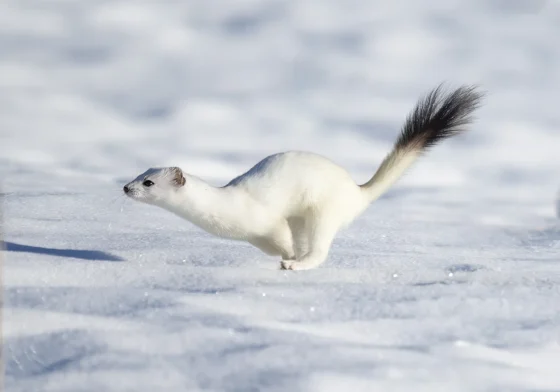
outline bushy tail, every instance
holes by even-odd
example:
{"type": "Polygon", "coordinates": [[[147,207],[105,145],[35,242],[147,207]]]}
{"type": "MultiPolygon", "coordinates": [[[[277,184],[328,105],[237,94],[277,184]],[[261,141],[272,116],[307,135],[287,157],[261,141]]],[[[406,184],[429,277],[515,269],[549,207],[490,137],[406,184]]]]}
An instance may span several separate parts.
{"type": "Polygon", "coordinates": [[[418,101],[414,109],[407,118],[392,151],[384,160],[372,178],[366,183],[360,186],[368,195],[371,201],[381,196],[394,182],[398,180],[410,165],[419,157],[431,147],[443,140],[463,132],[472,119],[472,114],[480,105],[483,95],[475,86],[463,86],[448,94],[444,94],[442,84],[418,101]]]}

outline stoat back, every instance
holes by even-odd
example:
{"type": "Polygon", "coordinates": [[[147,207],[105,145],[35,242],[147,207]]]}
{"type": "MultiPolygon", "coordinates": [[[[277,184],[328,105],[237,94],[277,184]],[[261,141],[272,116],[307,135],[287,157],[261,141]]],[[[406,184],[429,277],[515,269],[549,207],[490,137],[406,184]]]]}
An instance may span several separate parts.
{"type": "Polygon", "coordinates": [[[351,176],[345,169],[323,156],[311,152],[295,151],[289,151],[272,155],[262,160],[245,173],[231,181],[226,186],[244,190],[253,198],[261,203],[279,208],[285,213],[289,215],[290,211],[295,213],[302,209],[311,208],[329,201],[340,198],[345,202],[363,204],[366,200],[351,176]]]}

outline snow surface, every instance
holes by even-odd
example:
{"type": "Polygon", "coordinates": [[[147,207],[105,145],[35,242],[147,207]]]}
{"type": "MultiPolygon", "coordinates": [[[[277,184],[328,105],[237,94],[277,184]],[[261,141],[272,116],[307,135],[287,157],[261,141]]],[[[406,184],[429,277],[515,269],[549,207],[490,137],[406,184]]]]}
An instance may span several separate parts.
{"type": "Polygon", "coordinates": [[[0,138],[5,242],[3,332],[6,391],[560,391],[560,154],[560,3],[556,1],[456,0],[292,0],[144,0],[3,0],[0,4],[0,138]],[[121,195],[121,185],[151,166],[177,165],[216,184],[223,184],[268,154],[288,149],[309,150],[326,155],[348,169],[359,183],[367,180],[390,147],[406,114],[419,96],[446,79],[451,84],[480,83],[489,93],[471,133],[432,150],[400,183],[337,238],[327,263],[317,270],[298,273],[277,270],[279,261],[247,245],[215,238],[164,211],[132,202],[121,195]]]}

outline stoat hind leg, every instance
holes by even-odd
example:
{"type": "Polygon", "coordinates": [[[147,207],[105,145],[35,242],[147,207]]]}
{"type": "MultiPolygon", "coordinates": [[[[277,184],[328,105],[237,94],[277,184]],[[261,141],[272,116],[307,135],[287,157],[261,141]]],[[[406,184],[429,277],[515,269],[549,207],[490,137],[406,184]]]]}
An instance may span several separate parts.
{"type": "Polygon", "coordinates": [[[315,268],[324,262],[328,255],[331,244],[339,228],[338,220],[326,213],[320,214],[310,214],[306,219],[305,224],[305,228],[307,232],[307,236],[300,236],[300,238],[308,237],[308,250],[304,255],[296,257],[296,260],[283,260],[281,263],[281,269],[298,270],[307,270],[315,268]]]}
{"type": "Polygon", "coordinates": [[[308,251],[309,241],[309,232],[307,224],[310,221],[304,217],[294,217],[288,219],[288,223],[290,227],[292,236],[292,240],[295,254],[295,259],[303,257],[308,251]]]}

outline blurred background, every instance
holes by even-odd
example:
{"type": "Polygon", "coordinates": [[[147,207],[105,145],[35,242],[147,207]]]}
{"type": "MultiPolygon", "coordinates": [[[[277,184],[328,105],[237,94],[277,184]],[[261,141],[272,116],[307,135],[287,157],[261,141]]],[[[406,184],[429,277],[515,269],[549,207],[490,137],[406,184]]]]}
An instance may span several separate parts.
{"type": "Polygon", "coordinates": [[[0,5],[0,183],[5,225],[3,334],[8,391],[75,390],[78,384],[92,391],[241,390],[372,391],[559,390],[559,313],[553,304],[559,300],[560,192],[560,1],[535,0],[1,0],[0,5]],[[277,271],[278,259],[266,257],[251,246],[215,238],[162,210],[125,200],[121,186],[150,167],[174,165],[220,186],[272,153],[294,149],[321,153],[349,170],[358,183],[368,180],[396,139],[401,126],[417,99],[442,82],[450,86],[477,84],[488,93],[470,132],[433,148],[400,182],[334,241],[329,260],[317,270],[297,275],[277,271]]]}
{"type": "Polygon", "coordinates": [[[478,84],[489,93],[471,133],[438,148],[402,181],[402,186],[459,187],[473,198],[491,191],[492,197],[542,201],[542,209],[531,213],[554,215],[554,200],[560,184],[560,112],[557,108],[560,88],[560,3],[551,1],[525,0],[426,1],[336,0],[145,1],[117,0],[46,1],[4,0],[0,6],[0,126],[2,150],[0,164],[7,189],[32,188],[44,180],[43,187],[69,186],[57,177],[96,179],[117,185],[151,166],[176,165],[219,185],[271,153],[289,149],[310,150],[329,157],[350,170],[357,181],[366,181],[389,149],[403,121],[419,96],[445,80],[449,85],[478,84]]]}

